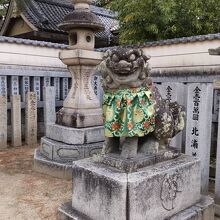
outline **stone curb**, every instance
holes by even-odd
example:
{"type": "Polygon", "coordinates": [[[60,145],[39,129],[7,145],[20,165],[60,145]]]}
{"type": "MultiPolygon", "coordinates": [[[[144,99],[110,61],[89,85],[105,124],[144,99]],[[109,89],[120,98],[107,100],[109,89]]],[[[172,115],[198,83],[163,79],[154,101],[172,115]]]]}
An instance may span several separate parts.
{"type": "Polygon", "coordinates": [[[37,172],[51,176],[58,178],[69,180],[73,179],[72,178],[72,164],[70,163],[66,164],[53,161],[52,161],[41,156],[40,151],[39,149],[36,149],[34,155],[34,170],[37,172]]]}

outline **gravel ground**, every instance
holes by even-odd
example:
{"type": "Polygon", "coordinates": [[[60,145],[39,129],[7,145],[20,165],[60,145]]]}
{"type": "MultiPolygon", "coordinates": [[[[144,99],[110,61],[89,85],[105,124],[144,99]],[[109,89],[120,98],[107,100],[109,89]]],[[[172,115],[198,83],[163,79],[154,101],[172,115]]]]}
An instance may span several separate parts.
{"type": "Polygon", "coordinates": [[[70,200],[71,198],[71,181],[62,180],[39,174],[33,171],[33,156],[34,148],[30,148],[26,146],[18,148],[8,149],[0,152],[0,220],[42,220],[40,219],[56,220],[57,210],[59,205],[70,200]]]}
{"type": "MultiPolygon", "coordinates": [[[[71,181],[62,180],[39,174],[33,171],[33,155],[35,147],[31,148],[26,146],[8,149],[0,152],[0,220],[41,220],[45,219],[50,220],[56,220],[57,213],[57,209],[59,205],[70,200],[72,188],[71,181]]],[[[211,184],[211,193],[213,193],[213,184],[211,184]]],[[[216,218],[215,220],[220,220],[220,218],[216,218]]]]}

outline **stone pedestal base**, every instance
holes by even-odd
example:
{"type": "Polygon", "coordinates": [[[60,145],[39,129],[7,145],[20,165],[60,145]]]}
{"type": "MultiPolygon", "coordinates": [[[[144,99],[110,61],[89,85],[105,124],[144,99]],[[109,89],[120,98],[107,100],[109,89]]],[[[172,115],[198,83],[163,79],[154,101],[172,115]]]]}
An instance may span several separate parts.
{"type": "MultiPolygon", "coordinates": [[[[166,219],[167,220],[214,220],[214,209],[213,200],[212,198],[203,196],[200,201],[194,205],[182,211],[171,217],[166,219]]],[[[91,220],[91,218],[86,217],[88,216],[83,215],[72,208],[72,206],[71,201],[60,206],[58,212],[58,220],[91,220]]],[[[162,217],[157,220],[166,220],[162,217]]],[[[116,220],[117,220],[121,219],[120,218],[119,216],[116,220]]],[[[150,220],[150,218],[146,218],[146,220],[150,220]]]]}
{"type": "Polygon", "coordinates": [[[218,217],[220,217],[220,205],[219,204],[215,204],[215,215],[218,217]]]}
{"type": "Polygon", "coordinates": [[[121,158],[119,154],[113,153],[112,153],[105,155],[100,155],[96,158],[94,158],[95,160],[111,167],[113,167],[123,171],[127,173],[134,172],[138,171],[138,169],[155,164],[161,162],[169,160],[174,159],[180,156],[182,154],[177,150],[179,149],[171,148],[170,149],[162,150],[152,155],[138,154],[137,157],[129,159],[125,159],[121,158]]]}
{"type": "Polygon", "coordinates": [[[46,137],[42,137],[44,138],[41,138],[41,145],[39,149],[41,155],[46,159],[52,160],[57,162],[66,163],[81,159],[91,157],[95,154],[101,153],[100,152],[102,148],[103,144],[102,140],[101,142],[86,144],[88,143],[82,144],[78,144],[72,145],[74,144],[68,144],[61,142],[55,141],[46,137]]]}
{"type": "Polygon", "coordinates": [[[101,108],[93,109],[83,109],[77,110],[69,108],[62,108],[58,113],[57,111],[56,119],[56,123],[63,126],[78,128],[90,127],[95,126],[99,126],[103,125],[102,109],[101,108]]]}
{"type": "Polygon", "coordinates": [[[95,154],[100,153],[103,145],[104,136],[103,133],[103,127],[83,128],[84,129],[70,128],[54,124],[46,126],[46,137],[41,138],[41,146],[36,150],[34,160],[34,169],[39,172],[60,178],[71,179],[72,173],[72,162],[77,160],[86,158],[91,157],[95,154]]]}
{"type": "Polygon", "coordinates": [[[100,163],[94,162],[91,158],[73,162],[73,189],[72,208],[74,212],[80,214],[86,219],[103,220],[103,219],[114,220],[118,219],[123,220],[153,220],[168,219],[199,202],[201,198],[200,193],[201,181],[200,160],[185,155],[181,155],[177,158],[173,159],[142,168],[138,169],[137,172],[128,173],[113,167],[100,163]]]}
{"type": "Polygon", "coordinates": [[[79,145],[93,143],[104,141],[104,130],[103,126],[100,126],[88,128],[83,128],[79,129],[75,128],[71,128],[55,124],[51,124],[46,126],[46,137],[50,139],[65,143],[71,145],[79,145]]]}
{"type": "Polygon", "coordinates": [[[49,159],[42,156],[40,152],[40,149],[36,149],[34,155],[34,170],[37,172],[51,176],[58,178],[69,180],[73,179],[72,178],[72,162],[66,163],[59,162],[53,161],[49,159]]]}

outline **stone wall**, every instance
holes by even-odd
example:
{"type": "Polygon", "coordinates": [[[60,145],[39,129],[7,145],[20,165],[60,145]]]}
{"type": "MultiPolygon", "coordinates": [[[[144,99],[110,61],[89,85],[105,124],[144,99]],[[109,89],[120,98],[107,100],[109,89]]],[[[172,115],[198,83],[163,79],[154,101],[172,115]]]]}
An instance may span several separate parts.
{"type": "MultiPolygon", "coordinates": [[[[207,78],[205,80],[213,81],[211,76],[215,75],[218,79],[220,71],[219,69],[220,63],[220,59],[216,56],[210,56],[208,50],[211,48],[215,48],[219,47],[220,43],[220,39],[217,40],[210,40],[204,41],[198,42],[200,41],[186,43],[172,44],[159,46],[149,47],[144,47],[143,50],[151,56],[150,62],[152,69],[152,76],[157,77],[157,80],[165,81],[169,79],[164,79],[164,76],[173,76],[174,78],[173,81],[178,80],[174,77],[180,77],[178,81],[182,80],[184,82],[191,82],[195,81],[198,82],[196,76],[203,77],[207,78]]],[[[201,78],[199,82],[205,79],[201,78]]]]}

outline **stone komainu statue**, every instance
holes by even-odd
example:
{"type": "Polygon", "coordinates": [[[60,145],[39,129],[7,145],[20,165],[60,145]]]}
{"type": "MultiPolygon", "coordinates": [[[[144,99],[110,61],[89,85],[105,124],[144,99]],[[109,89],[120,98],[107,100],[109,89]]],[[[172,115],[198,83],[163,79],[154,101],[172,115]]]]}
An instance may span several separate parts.
{"type": "Polygon", "coordinates": [[[98,67],[98,72],[102,75],[103,79],[104,98],[103,99],[103,110],[105,134],[106,138],[103,149],[103,154],[114,153],[120,153],[123,158],[132,158],[136,156],[138,152],[143,153],[156,153],[159,147],[166,147],[169,139],[173,137],[184,128],[184,118],[185,114],[182,106],[175,102],[171,103],[163,99],[149,77],[149,73],[150,69],[148,64],[149,56],[144,55],[143,51],[139,49],[135,49],[117,48],[118,49],[108,50],[104,55],[104,60],[98,67]],[[123,142],[119,139],[123,137],[123,142]]]}

